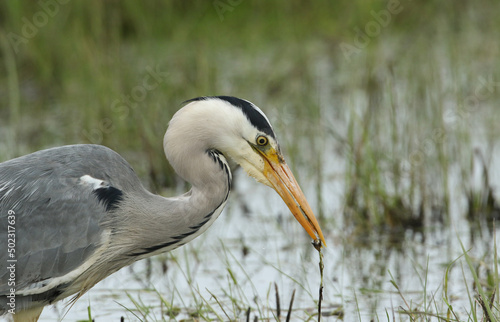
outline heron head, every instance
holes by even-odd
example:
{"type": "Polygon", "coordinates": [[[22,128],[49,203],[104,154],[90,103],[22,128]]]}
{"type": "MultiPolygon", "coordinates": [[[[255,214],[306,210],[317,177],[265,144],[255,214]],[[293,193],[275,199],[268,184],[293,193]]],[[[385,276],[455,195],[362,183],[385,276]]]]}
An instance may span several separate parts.
{"type": "Polygon", "coordinates": [[[194,111],[190,113],[190,117],[192,125],[201,123],[210,124],[203,129],[204,136],[197,137],[204,145],[218,150],[241,166],[249,176],[274,189],[282,198],[294,216],[313,239],[319,238],[325,246],[323,234],[310,206],[290,169],[286,163],[281,151],[273,129],[267,117],[257,106],[248,101],[233,97],[224,96],[195,98],[186,106],[194,111]]]}

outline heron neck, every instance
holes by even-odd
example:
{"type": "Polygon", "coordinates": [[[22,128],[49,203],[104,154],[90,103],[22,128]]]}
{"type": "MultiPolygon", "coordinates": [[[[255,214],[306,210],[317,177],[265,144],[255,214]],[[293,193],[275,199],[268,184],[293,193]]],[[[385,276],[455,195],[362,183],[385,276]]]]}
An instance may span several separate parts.
{"type": "Polygon", "coordinates": [[[138,259],[174,249],[192,240],[204,232],[217,218],[224,207],[230,191],[231,183],[231,173],[225,157],[219,151],[209,151],[198,160],[191,160],[191,165],[196,167],[197,173],[204,173],[194,183],[191,190],[180,196],[167,198],[149,193],[145,190],[136,192],[142,196],[131,196],[123,201],[122,209],[124,216],[120,216],[122,232],[119,237],[131,241],[129,247],[131,253],[138,259]]]}

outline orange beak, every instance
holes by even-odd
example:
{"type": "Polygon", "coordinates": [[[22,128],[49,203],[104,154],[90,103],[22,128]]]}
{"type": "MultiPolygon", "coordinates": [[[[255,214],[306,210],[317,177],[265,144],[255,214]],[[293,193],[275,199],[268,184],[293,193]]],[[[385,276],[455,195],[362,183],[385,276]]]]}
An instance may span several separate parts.
{"type": "Polygon", "coordinates": [[[320,239],[323,246],[326,246],[325,240],[320,227],[301,189],[288,166],[285,162],[282,156],[273,149],[267,153],[261,152],[265,161],[264,173],[263,173],[286,204],[296,219],[302,226],[313,240],[320,239]]]}

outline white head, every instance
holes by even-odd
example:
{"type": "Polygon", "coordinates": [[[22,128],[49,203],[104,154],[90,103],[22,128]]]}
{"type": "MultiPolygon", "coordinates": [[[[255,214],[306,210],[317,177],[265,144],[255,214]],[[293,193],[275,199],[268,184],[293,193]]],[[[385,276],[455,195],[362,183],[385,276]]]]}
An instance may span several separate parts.
{"type": "MultiPolygon", "coordinates": [[[[209,150],[217,150],[240,165],[247,173],[258,181],[275,189],[283,199],[294,215],[314,240],[318,236],[324,242],[322,233],[309,205],[282,155],[273,129],[268,119],[262,111],[251,102],[230,96],[220,96],[216,97],[203,97],[190,100],[173,116],[164,139],[164,147],[167,158],[173,164],[186,164],[193,155],[204,153],[209,150]]],[[[186,180],[193,182],[200,173],[194,174],[194,166],[177,169],[179,174],[186,180]]]]}

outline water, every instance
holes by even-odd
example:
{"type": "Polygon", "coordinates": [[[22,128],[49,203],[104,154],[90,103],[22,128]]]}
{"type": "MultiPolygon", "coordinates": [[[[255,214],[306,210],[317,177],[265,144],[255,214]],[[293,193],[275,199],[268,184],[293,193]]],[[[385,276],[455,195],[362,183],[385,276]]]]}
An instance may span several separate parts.
{"type": "MultiPolygon", "coordinates": [[[[327,219],[322,225],[328,247],[324,249],[324,321],[411,320],[401,311],[426,308],[433,312],[445,313],[444,293],[446,272],[448,267],[447,295],[460,319],[467,319],[470,308],[469,292],[473,293],[473,279],[463,256],[462,243],[475,263],[482,279],[491,265],[494,245],[500,245],[499,230],[466,221],[467,200],[464,193],[468,186],[481,190],[483,180],[481,163],[468,164],[473,150],[478,148],[489,160],[489,180],[498,201],[500,188],[500,157],[497,140],[498,134],[496,103],[498,99],[498,89],[481,102],[476,114],[459,114],[455,111],[474,90],[480,76],[487,79],[489,70],[468,64],[467,52],[447,71],[447,57],[439,56],[428,65],[426,57],[414,63],[408,50],[393,50],[395,41],[379,39],[382,57],[373,60],[361,58],[349,64],[344,61],[332,62],[327,51],[318,50],[317,57],[311,57],[311,74],[290,81],[289,96],[283,94],[278,108],[268,114],[280,134],[281,143],[313,209],[320,209],[327,219]],[[364,112],[372,107],[380,131],[370,147],[384,157],[393,150],[407,160],[413,151],[423,151],[425,162],[414,167],[421,171],[429,196],[439,201],[444,190],[449,191],[449,219],[446,223],[426,217],[423,230],[390,231],[384,230],[358,232],[344,217],[347,171],[353,160],[345,148],[351,124],[354,129],[353,142],[357,143],[362,132],[364,112]],[[439,166],[426,164],[436,159],[435,147],[426,149],[434,129],[446,129],[449,141],[431,143],[446,145],[449,159],[447,188],[436,174],[441,174],[439,166]],[[307,94],[321,107],[319,119],[302,119],[301,103],[289,102],[307,94]],[[399,107],[396,130],[398,139],[393,147],[390,128],[391,104],[399,107]],[[383,93],[373,102],[364,83],[373,77],[383,93]],[[432,71],[437,64],[444,72],[419,72],[418,66],[432,71]],[[308,84],[313,89],[306,94],[300,89],[308,84]],[[309,130],[317,135],[313,141],[307,134],[309,130]],[[426,116],[436,109],[435,118],[426,116]],[[443,117],[443,123],[430,123],[443,117]],[[292,151],[297,145],[304,150],[292,151]],[[374,65],[372,73],[366,66],[374,65]],[[299,82],[309,76],[309,81],[299,82]]],[[[293,320],[304,320],[315,313],[320,280],[317,255],[307,235],[291,215],[277,194],[238,171],[235,175],[236,184],[227,207],[212,227],[196,240],[172,253],[137,263],[114,274],[97,285],[75,303],[68,312],[64,301],[45,309],[39,321],[53,321],[64,316],[66,321],[87,320],[89,304],[95,321],[119,321],[122,316],[128,321],[135,321],[142,317],[134,302],[149,309],[148,320],[165,318],[166,305],[161,305],[160,294],[166,302],[182,309],[175,319],[190,318],[200,305],[211,305],[222,319],[227,319],[224,311],[232,318],[244,319],[246,310],[250,306],[252,319],[255,315],[274,319],[276,304],[274,284],[279,288],[283,318],[286,313],[292,291],[296,289],[293,320]]],[[[264,74],[276,67],[274,61],[260,63],[259,58],[243,57],[232,66],[225,66],[222,78],[229,93],[239,78],[251,74],[255,65],[264,74]],[[241,75],[237,75],[240,61],[247,64],[241,75]]],[[[0,155],[9,156],[9,150],[18,146],[3,125],[0,134],[5,138],[0,145],[0,155]]],[[[267,83],[261,82],[262,90],[256,85],[248,87],[260,93],[265,93],[267,83]]],[[[216,320],[216,314],[201,312],[216,320]]],[[[395,187],[386,187],[392,193],[395,187]]],[[[283,75],[294,74],[286,70],[283,75]]]]}
{"type": "MultiPolygon", "coordinates": [[[[279,196],[270,189],[255,182],[239,169],[235,174],[235,188],[225,211],[207,232],[191,243],[169,254],[139,262],[114,274],[97,285],[74,304],[68,312],[64,301],[45,308],[39,321],[53,321],[64,317],[66,321],[86,320],[89,304],[95,321],[119,321],[122,316],[128,321],[137,321],[141,315],[135,308],[134,301],[150,308],[149,320],[167,318],[165,305],[161,304],[160,295],[168,302],[182,309],[176,319],[189,318],[199,305],[208,302],[222,318],[227,319],[212,295],[216,296],[229,316],[244,320],[246,308],[251,307],[251,317],[257,315],[272,318],[276,308],[274,282],[278,287],[281,299],[282,317],[286,314],[292,291],[296,290],[293,315],[294,320],[304,320],[316,312],[319,282],[318,256],[307,235],[293,218],[279,196]],[[231,299],[241,307],[236,309],[231,299]]],[[[314,209],[319,208],[314,200],[321,200],[323,211],[329,220],[322,225],[328,247],[323,250],[325,267],[323,312],[325,321],[343,320],[348,321],[390,320],[410,320],[400,311],[425,305],[433,310],[437,306],[440,313],[447,312],[442,300],[446,270],[449,266],[448,293],[454,310],[465,320],[470,309],[468,292],[472,292],[473,279],[463,257],[461,241],[477,265],[482,260],[490,265],[493,257],[493,245],[500,245],[499,232],[485,226],[477,227],[465,219],[466,203],[459,168],[450,169],[451,225],[429,221],[424,232],[407,231],[402,233],[357,234],[346,224],[343,215],[343,196],[345,185],[342,175],[348,162],[333,153],[323,160],[322,198],[316,198],[318,191],[315,181],[304,168],[297,168],[296,173],[314,209]],[[399,290],[390,281],[395,280],[399,290]]],[[[498,166],[491,166],[489,175],[493,188],[497,188],[500,181],[498,166]]],[[[474,186],[480,187],[482,171],[479,166],[473,172],[474,186]]],[[[491,165],[500,165],[500,155],[492,153],[491,165]]],[[[480,278],[485,278],[486,264],[479,266],[480,278]]],[[[214,314],[206,313],[211,318],[218,318],[214,314]]]]}
{"type": "MultiPolygon", "coordinates": [[[[82,320],[88,318],[87,307],[91,305],[92,317],[99,321],[119,321],[123,315],[128,322],[139,319],[126,309],[136,309],[132,299],[150,307],[153,313],[148,318],[161,319],[162,311],[159,293],[167,302],[183,308],[196,308],[198,302],[209,301],[223,319],[227,319],[212,297],[216,296],[231,317],[238,313],[238,319],[245,319],[245,309],[250,305],[252,319],[255,314],[272,318],[276,307],[274,283],[279,287],[283,317],[286,313],[292,291],[296,290],[293,319],[302,320],[315,313],[319,284],[318,255],[307,236],[292,217],[278,196],[238,171],[236,175],[236,187],[226,210],[206,233],[188,245],[169,254],[137,263],[116,273],[100,283],[78,301],[65,316],[66,321],[82,320]],[[234,298],[241,306],[241,310],[235,309],[229,298],[234,298]]],[[[354,236],[340,225],[327,224],[324,228],[328,245],[324,250],[325,270],[323,312],[325,321],[339,321],[338,312],[342,312],[344,321],[368,321],[373,318],[385,321],[387,316],[400,320],[409,320],[408,316],[398,313],[403,309],[419,307],[425,302],[431,308],[438,304],[441,313],[446,312],[442,299],[446,268],[456,260],[449,270],[448,294],[455,311],[465,319],[470,308],[467,286],[471,292],[473,280],[462,256],[461,241],[474,259],[480,259],[486,254],[491,259],[495,240],[492,232],[485,227],[480,231],[473,228],[456,213],[457,220],[449,227],[437,224],[427,228],[425,235],[408,231],[401,236],[384,235],[359,237],[354,236]],[[391,282],[394,278],[402,295],[391,282]]],[[[40,321],[51,321],[61,318],[66,311],[63,302],[46,308],[41,317],[40,321]]],[[[326,213],[341,218],[339,199],[327,202],[326,213]]],[[[325,195],[337,195],[338,183],[328,181],[323,188],[325,195]]],[[[176,319],[189,318],[189,311],[182,310],[176,319]]],[[[313,189],[306,189],[306,195],[311,195],[313,189]]],[[[500,245],[498,231],[495,244],[500,245]]]]}

